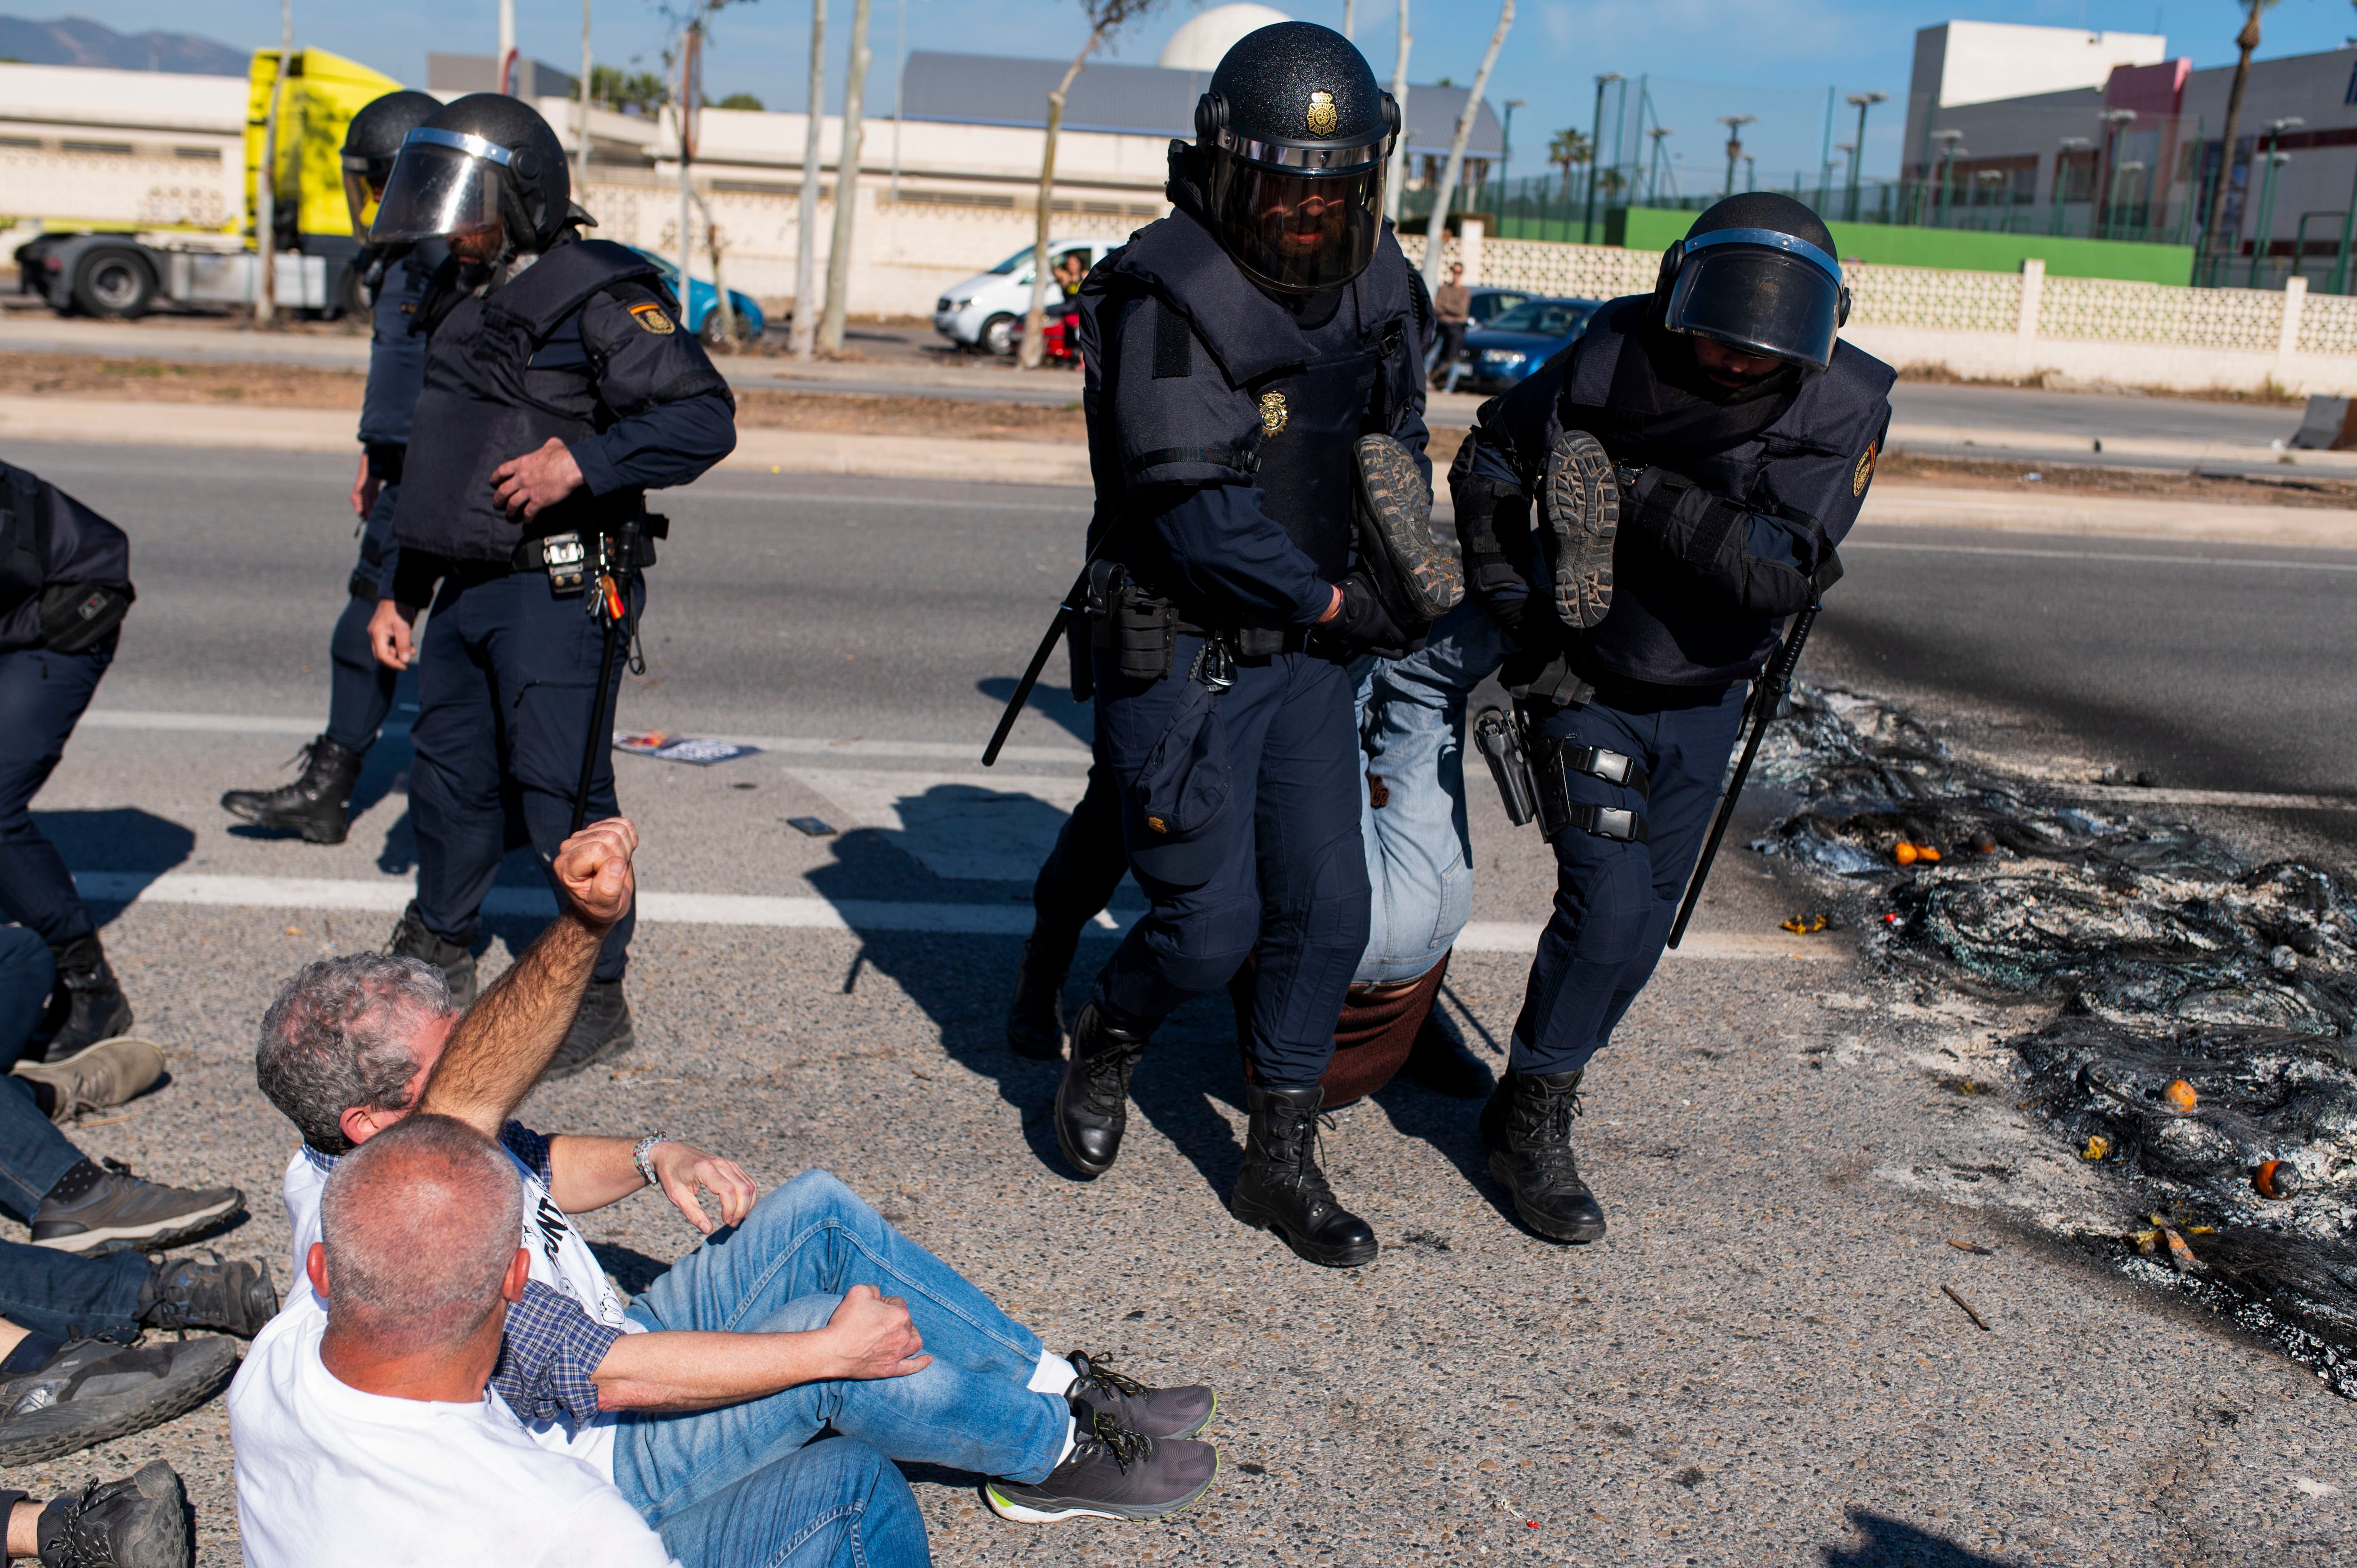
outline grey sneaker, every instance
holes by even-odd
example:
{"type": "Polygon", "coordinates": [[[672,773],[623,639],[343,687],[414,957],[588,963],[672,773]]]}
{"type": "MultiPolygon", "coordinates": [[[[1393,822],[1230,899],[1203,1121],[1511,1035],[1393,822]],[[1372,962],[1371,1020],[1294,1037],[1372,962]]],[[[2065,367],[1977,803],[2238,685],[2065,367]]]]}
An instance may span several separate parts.
{"type": "Polygon", "coordinates": [[[1211,1443],[1178,1439],[1157,1440],[1120,1426],[1101,1414],[1093,1414],[1077,1400],[1072,1402],[1079,1437],[1073,1453],[1039,1483],[1027,1485],[998,1478],[985,1483],[987,1504],[1003,1518],[1025,1523],[1048,1523],[1078,1517],[1136,1520],[1162,1517],[1179,1511],[1204,1495],[1217,1476],[1218,1455],[1211,1443]]]}
{"type": "Polygon", "coordinates": [[[1216,1391],[1202,1385],[1152,1389],[1113,1369],[1110,1360],[1076,1350],[1065,1354],[1078,1375],[1065,1397],[1085,1413],[1077,1416],[1083,1427],[1092,1427],[1095,1417],[1102,1416],[1125,1428],[1157,1440],[1190,1438],[1202,1430],[1217,1409],[1216,1391]]]}
{"type": "Polygon", "coordinates": [[[49,1086],[55,1097],[50,1119],[60,1126],[80,1113],[121,1105],[155,1085],[166,1072],[166,1060],[160,1047],[127,1035],[100,1041],[57,1061],[38,1063],[20,1060],[13,1069],[16,1076],[49,1086]]]}
{"type": "Polygon", "coordinates": [[[83,1339],[69,1343],[43,1368],[0,1382],[0,1465],[19,1465],[50,1459],[156,1426],[204,1403],[231,1378],[239,1359],[233,1340],[208,1337],[128,1348],[107,1341],[83,1339]]]}
{"type": "Polygon", "coordinates": [[[1577,630],[1593,627],[1603,621],[1610,607],[1614,584],[1613,561],[1620,509],[1620,491],[1614,465],[1601,445],[1587,432],[1574,430],[1561,435],[1545,458],[1538,509],[1544,525],[1545,556],[1551,567],[1554,608],[1564,625],[1577,630]]]}
{"type": "Polygon", "coordinates": [[[239,1188],[181,1189],[141,1180],[113,1165],[93,1187],[68,1206],[45,1200],[32,1220],[32,1244],[80,1253],[99,1253],[131,1244],[153,1251],[204,1234],[242,1206],[244,1197],[239,1188]]]}
{"type": "Polygon", "coordinates": [[[143,1297],[142,1321],[149,1327],[169,1330],[209,1327],[251,1339],[276,1313],[281,1301],[266,1261],[259,1259],[223,1260],[217,1251],[209,1250],[156,1261],[143,1297]]]}
{"type": "Polygon", "coordinates": [[[47,1568],[194,1568],[194,1539],[191,1515],[180,1478],[167,1462],[155,1459],[129,1477],[104,1483],[90,1482],[79,1497],[60,1498],[42,1512],[38,1533],[38,1561],[47,1568]]]}

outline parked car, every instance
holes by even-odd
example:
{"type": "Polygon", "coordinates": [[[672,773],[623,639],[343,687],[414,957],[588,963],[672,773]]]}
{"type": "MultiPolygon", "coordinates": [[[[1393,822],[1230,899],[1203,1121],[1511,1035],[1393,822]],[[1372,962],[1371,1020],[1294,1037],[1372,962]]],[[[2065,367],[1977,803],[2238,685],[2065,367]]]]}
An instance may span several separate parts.
{"type": "Polygon", "coordinates": [[[1602,302],[1580,298],[1530,297],[1469,331],[1455,379],[1456,390],[1498,393],[1511,389],[1560,349],[1576,340],[1602,302]]]}
{"type": "Polygon", "coordinates": [[[1530,291],[1501,287],[1480,286],[1470,290],[1469,315],[1476,329],[1488,324],[1498,315],[1520,306],[1534,296],[1530,291]]]}
{"type": "MultiPolygon", "coordinates": [[[[691,276],[686,306],[689,328],[708,343],[717,341],[722,319],[717,309],[718,294],[711,283],[691,276]]],[[[766,331],[766,319],[759,305],[748,295],[733,288],[729,290],[729,302],[737,318],[737,329],[742,340],[749,342],[759,339],[766,331]]],[[[674,261],[643,248],[630,247],[634,252],[661,268],[665,285],[677,293],[677,269],[674,261]]]]}
{"type": "MultiPolygon", "coordinates": [[[[932,318],[936,329],[956,346],[1002,358],[1013,356],[1019,344],[1020,328],[1030,306],[1034,248],[1029,244],[992,269],[963,281],[940,296],[932,318]]],[[[1048,248],[1051,273],[1069,256],[1078,256],[1084,273],[1124,241],[1067,239],[1052,241],[1048,248]]]]}

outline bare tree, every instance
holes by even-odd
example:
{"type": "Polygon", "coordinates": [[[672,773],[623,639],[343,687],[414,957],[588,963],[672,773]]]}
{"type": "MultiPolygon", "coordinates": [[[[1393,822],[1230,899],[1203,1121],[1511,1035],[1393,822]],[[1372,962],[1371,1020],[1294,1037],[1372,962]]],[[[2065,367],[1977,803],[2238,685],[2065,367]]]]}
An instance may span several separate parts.
{"type": "Polygon", "coordinates": [[[845,81],[833,231],[828,264],[826,303],[820,325],[819,347],[829,354],[841,352],[845,324],[863,138],[864,82],[871,60],[866,39],[872,0],[855,0],[848,73],[845,81]]]}
{"type": "Polygon", "coordinates": [[[2220,243],[2224,205],[2233,166],[2240,116],[2253,54],[2261,40],[2260,17],[2276,0],[2237,0],[2248,9],[2245,23],[2237,37],[2238,61],[2231,85],[2222,130],[2221,164],[2203,231],[2202,253],[2214,258],[2220,243]]]}
{"type": "Polygon", "coordinates": [[[1156,10],[1161,0],[1079,0],[1091,31],[1057,87],[1048,94],[1049,108],[1038,200],[1032,291],[1019,362],[1024,368],[1037,368],[1042,361],[1046,293],[1049,276],[1048,252],[1049,244],[1057,147],[1066,95],[1089,58],[1108,35],[1156,10]]]}
{"type": "Polygon", "coordinates": [[[1515,15],[1515,0],[1502,0],[1499,19],[1455,128],[1450,149],[1436,194],[1426,237],[1426,255],[1422,270],[1428,285],[1437,284],[1440,274],[1447,214],[1460,173],[1472,126],[1481,108],[1486,85],[1515,15]]]}
{"type": "Polygon", "coordinates": [[[794,308],[790,349],[794,358],[811,359],[815,350],[819,312],[815,264],[818,230],[817,209],[822,171],[823,116],[823,53],[826,0],[812,0],[812,32],[805,154],[799,203],[799,232],[794,308]]]}
{"type": "Polygon", "coordinates": [[[1408,134],[1407,114],[1409,92],[1407,74],[1413,38],[1410,29],[1409,0],[1397,0],[1397,40],[1391,91],[1402,118],[1401,129],[1394,141],[1385,181],[1385,217],[1397,224],[1404,193],[1408,134]]]}

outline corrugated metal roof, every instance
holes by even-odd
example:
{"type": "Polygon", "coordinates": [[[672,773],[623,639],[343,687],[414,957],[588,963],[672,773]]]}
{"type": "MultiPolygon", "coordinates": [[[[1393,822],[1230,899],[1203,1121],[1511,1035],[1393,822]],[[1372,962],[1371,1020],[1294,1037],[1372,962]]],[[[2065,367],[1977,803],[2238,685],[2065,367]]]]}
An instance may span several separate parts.
{"type": "MultiPolygon", "coordinates": [[[[918,50],[909,54],[903,85],[904,117],[911,120],[1044,128],[1047,95],[1060,80],[1069,61],[918,50]]],[[[1103,62],[1091,65],[1076,78],[1067,99],[1063,124],[1077,131],[1192,137],[1194,106],[1210,81],[1210,73],[1103,62]]],[[[1469,91],[1467,88],[1413,85],[1406,103],[1407,142],[1411,154],[1444,155],[1469,91]]],[[[1502,143],[1498,119],[1485,101],[1469,139],[1469,156],[1496,157],[1502,143]]]]}

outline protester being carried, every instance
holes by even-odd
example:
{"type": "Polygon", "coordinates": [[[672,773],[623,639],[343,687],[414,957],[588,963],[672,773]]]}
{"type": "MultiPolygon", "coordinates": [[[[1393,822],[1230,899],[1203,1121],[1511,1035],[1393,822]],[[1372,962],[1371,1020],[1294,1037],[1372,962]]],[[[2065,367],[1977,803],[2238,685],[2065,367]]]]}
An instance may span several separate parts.
{"type": "Polygon", "coordinates": [[[1184,1507],[1210,1487],[1217,1454],[1193,1437],[1214,1410],[1209,1388],[1147,1390],[1084,1355],[1058,1356],[829,1175],[809,1171],[756,1203],[753,1181],[734,1163],[656,1133],[639,1139],[541,1135],[509,1120],[564,1037],[607,930],[630,908],[635,831],[617,818],[567,839],[553,866],[568,908],[462,1019],[432,966],[378,954],[324,961],[298,972],[264,1016],[256,1070],[264,1090],[305,1135],[286,1171],[285,1193],[300,1271],[322,1234],[321,1202],[343,1159],[417,1112],[452,1117],[506,1149],[530,1288],[517,1297],[491,1385],[538,1442],[564,1448],[609,1477],[649,1521],[659,1523],[831,1426],[891,1455],[992,1475],[991,1506],[1010,1519],[1148,1518],[1184,1507]],[[567,1216],[602,1207],[657,1185],[707,1239],[624,1309],[567,1216]],[[930,1365],[882,1382],[847,1379],[758,1348],[770,1335],[847,1334],[856,1329],[930,1341],[930,1365]],[[725,1228],[715,1230],[697,1200],[700,1189],[716,1198],[725,1228]]]}

